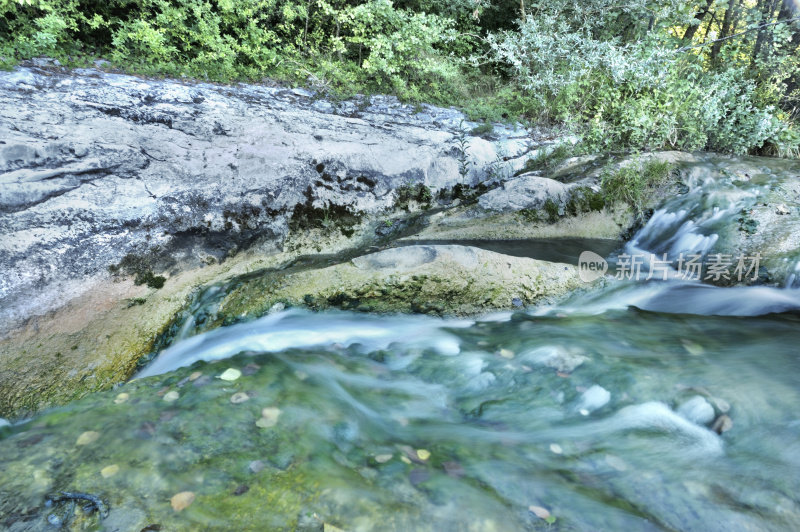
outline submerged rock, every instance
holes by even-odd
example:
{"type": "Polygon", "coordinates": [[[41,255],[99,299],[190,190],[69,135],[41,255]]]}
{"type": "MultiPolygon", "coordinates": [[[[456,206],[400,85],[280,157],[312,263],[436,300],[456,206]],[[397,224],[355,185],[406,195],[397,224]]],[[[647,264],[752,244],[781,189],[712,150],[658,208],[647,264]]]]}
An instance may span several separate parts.
{"type": "Polygon", "coordinates": [[[679,406],[676,412],[689,421],[701,425],[706,425],[712,422],[715,414],[713,406],[702,396],[695,396],[690,399],[679,406]]]}
{"type": "Polygon", "coordinates": [[[576,408],[581,415],[586,415],[605,406],[610,401],[611,395],[609,391],[598,385],[594,385],[584,391],[577,404],[576,408]]]}
{"type": "Polygon", "coordinates": [[[449,245],[418,245],[391,249],[356,258],[349,262],[322,269],[281,275],[270,274],[245,282],[223,300],[218,313],[225,319],[232,320],[265,314],[272,305],[279,301],[294,306],[307,306],[315,309],[338,308],[377,312],[417,312],[442,315],[469,315],[493,310],[514,308],[515,297],[529,304],[559,297],[583,285],[574,266],[503,255],[472,247],[449,245]]]}

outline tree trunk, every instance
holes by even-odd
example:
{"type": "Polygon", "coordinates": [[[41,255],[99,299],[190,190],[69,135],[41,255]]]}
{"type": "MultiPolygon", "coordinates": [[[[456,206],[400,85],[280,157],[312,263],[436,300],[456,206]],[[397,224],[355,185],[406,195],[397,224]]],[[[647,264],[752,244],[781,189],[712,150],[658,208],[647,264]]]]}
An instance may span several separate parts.
{"type": "Polygon", "coordinates": [[[692,39],[702,23],[702,22],[705,17],[709,12],[715,0],[707,0],[705,7],[696,13],[693,18],[699,22],[697,24],[693,24],[688,27],[683,35],[682,40],[685,43],[691,43],[692,39]]]}
{"type": "MultiPolygon", "coordinates": [[[[800,72],[794,71],[788,78],[784,80],[786,87],[781,103],[781,107],[785,110],[790,113],[793,118],[800,118],[800,94],[796,94],[800,88],[800,72]]],[[[778,20],[788,20],[800,15],[800,6],[792,0],[783,0],[778,16],[778,20]]],[[[792,37],[787,47],[789,51],[788,53],[796,56],[800,51],[800,21],[795,21],[789,24],[792,31],[792,37]]]]}
{"type": "MultiPolygon", "coordinates": [[[[725,13],[720,34],[716,39],[722,39],[730,35],[734,17],[733,16],[736,5],[736,0],[729,0],[725,13]]],[[[723,43],[723,41],[719,40],[713,44],[711,52],[711,58],[712,62],[716,62],[723,43]]]]}
{"type": "MultiPolygon", "coordinates": [[[[762,27],[758,32],[751,59],[751,67],[755,67],[757,62],[763,54],[765,45],[770,34],[771,28],[762,27]]],[[[777,0],[760,0],[761,15],[759,21],[760,24],[765,24],[771,22],[776,6],[777,0]]]]}

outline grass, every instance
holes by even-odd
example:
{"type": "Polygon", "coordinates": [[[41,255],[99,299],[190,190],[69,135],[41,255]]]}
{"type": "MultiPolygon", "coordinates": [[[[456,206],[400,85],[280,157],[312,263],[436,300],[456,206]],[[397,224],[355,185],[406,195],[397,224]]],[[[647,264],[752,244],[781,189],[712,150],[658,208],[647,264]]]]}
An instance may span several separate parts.
{"type": "Polygon", "coordinates": [[[621,201],[628,204],[641,216],[645,209],[648,199],[654,197],[657,190],[668,185],[673,179],[672,164],[663,161],[651,160],[644,163],[634,161],[630,164],[619,168],[614,171],[605,171],[601,177],[601,185],[606,203],[621,201]]]}
{"type": "Polygon", "coordinates": [[[562,162],[568,158],[577,154],[576,147],[564,143],[556,145],[552,150],[542,149],[533,157],[527,160],[523,169],[520,173],[536,171],[551,171],[562,162]]]}

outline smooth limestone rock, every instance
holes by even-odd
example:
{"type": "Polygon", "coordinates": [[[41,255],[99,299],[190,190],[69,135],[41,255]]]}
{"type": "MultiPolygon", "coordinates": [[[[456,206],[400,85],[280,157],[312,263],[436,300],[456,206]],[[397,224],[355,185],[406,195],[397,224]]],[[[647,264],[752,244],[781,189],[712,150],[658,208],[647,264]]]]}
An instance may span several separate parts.
{"type": "Polygon", "coordinates": [[[568,198],[569,187],[561,182],[534,174],[528,173],[505,181],[500,187],[485,193],[478,200],[478,204],[481,208],[489,211],[506,212],[512,212],[524,209],[541,209],[549,199],[562,208],[568,198]]]}
{"type": "Polygon", "coordinates": [[[277,302],[320,309],[339,308],[377,312],[418,312],[442,315],[468,315],[500,309],[513,309],[515,298],[527,305],[558,297],[585,285],[579,280],[575,266],[508,256],[472,247],[452,245],[418,245],[390,249],[356,258],[349,262],[322,269],[279,275],[271,274],[247,281],[231,292],[220,304],[219,318],[228,321],[265,314],[277,302]]]}
{"type": "Polygon", "coordinates": [[[132,375],[137,359],[149,353],[194,289],[257,269],[284,266],[303,254],[365,248],[377,238],[365,220],[379,216],[397,201],[397,189],[408,183],[420,183],[433,190],[482,181],[501,153],[509,158],[498,175],[509,176],[522,167],[533,141],[504,126],[495,127],[495,141],[470,137],[470,171],[465,181],[459,173],[459,152],[453,148],[462,127],[473,127],[459,111],[422,105],[422,112],[393,98],[377,96],[332,104],[307,91],[239,84],[230,86],[142,78],[87,69],[58,70],[49,62],[44,69],[28,65],[0,75],[0,272],[0,415],[19,416],[111,386],[132,375]],[[133,284],[134,275],[114,277],[108,269],[126,259],[168,279],[159,291],[133,284]],[[347,233],[337,225],[345,216],[352,227],[347,233]]]}

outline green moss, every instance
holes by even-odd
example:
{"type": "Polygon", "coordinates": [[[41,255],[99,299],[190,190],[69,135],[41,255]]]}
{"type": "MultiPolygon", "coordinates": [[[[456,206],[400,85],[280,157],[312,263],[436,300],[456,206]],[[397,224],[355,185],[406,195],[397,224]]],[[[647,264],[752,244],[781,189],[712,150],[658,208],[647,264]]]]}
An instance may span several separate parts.
{"type": "Polygon", "coordinates": [[[606,204],[604,196],[602,192],[597,192],[588,187],[581,187],[572,191],[571,197],[566,206],[566,210],[567,214],[574,216],[593,211],[602,211],[606,204]]]}
{"type": "Polygon", "coordinates": [[[140,285],[145,284],[149,287],[156,289],[159,289],[163,287],[166,280],[165,276],[158,276],[154,275],[152,271],[146,271],[137,273],[134,279],[134,285],[140,285]]]}
{"type": "Polygon", "coordinates": [[[490,136],[494,131],[494,127],[489,121],[484,121],[483,123],[477,126],[470,131],[470,134],[474,136],[486,137],[490,136]]]}
{"type": "Polygon", "coordinates": [[[109,272],[116,276],[119,275],[130,275],[134,276],[134,283],[136,286],[145,284],[149,287],[156,289],[162,288],[166,280],[165,276],[155,275],[153,270],[156,263],[160,260],[163,253],[162,248],[154,247],[141,254],[131,253],[127,254],[119,263],[108,267],[109,272]]]}
{"type": "Polygon", "coordinates": [[[751,235],[756,233],[758,226],[758,221],[752,218],[748,209],[742,209],[740,212],[740,217],[736,220],[739,224],[739,230],[748,234],[751,235]]]}
{"type": "Polygon", "coordinates": [[[410,210],[413,202],[424,208],[430,208],[433,197],[430,189],[422,183],[413,184],[409,183],[396,188],[395,208],[406,210],[410,210]]]}
{"type": "Polygon", "coordinates": [[[552,223],[556,222],[560,216],[559,211],[559,205],[554,201],[550,198],[548,198],[543,205],[543,209],[547,216],[548,222],[552,223]]]}
{"type": "Polygon", "coordinates": [[[296,205],[289,223],[290,231],[301,232],[311,229],[322,229],[328,232],[332,232],[338,229],[345,236],[350,237],[354,234],[356,225],[360,223],[362,215],[345,206],[335,205],[330,205],[324,208],[314,207],[310,198],[306,203],[296,205]]]}

